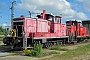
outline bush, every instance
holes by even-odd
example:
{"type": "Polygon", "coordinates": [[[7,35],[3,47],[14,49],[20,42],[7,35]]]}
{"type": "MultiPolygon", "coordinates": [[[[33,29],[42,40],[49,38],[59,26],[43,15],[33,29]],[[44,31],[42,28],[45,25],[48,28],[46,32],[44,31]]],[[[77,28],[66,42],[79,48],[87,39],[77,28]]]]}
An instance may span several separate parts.
{"type": "Polygon", "coordinates": [[[24,52],[26,56],[30,56],[41,57],[43,54],[42,49],[42,45],[39,41],[39,44],[36,42],[35,41],[34,48],[33,50],[30,50],[26,48],[22,51],[24,52]]]}
{"type": "Polygon", "coordinates": [[[41,57],[43,54],[42,49],[42,45],[39,41],[39,45],[38,42],[35,42],[34,47],[34,56],[39,57],[41,57]]]}
{"type": "Polygon", "coordinates": [[[0,31],[0,35],[3,35],[5,33],[1,32],[0,31]]]}
{"type": "Polygon", "coordinates": [[[84,42],[89,42],[89,39],[85,39],[84,42]]]}
{"type": "Polygon", "coordinates": [[[26,56],[30,56],[31,55],[31,51],[28,49],[26,48],[22,51],[24,52],[26,56]]]}

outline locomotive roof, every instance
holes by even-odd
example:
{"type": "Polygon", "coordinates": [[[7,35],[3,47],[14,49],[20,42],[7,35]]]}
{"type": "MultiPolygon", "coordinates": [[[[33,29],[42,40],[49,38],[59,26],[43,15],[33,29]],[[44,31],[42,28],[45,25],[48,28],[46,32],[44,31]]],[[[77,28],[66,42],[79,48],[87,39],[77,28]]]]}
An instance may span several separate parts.
{"type": "Polygon", "coordinates": [[[78,21],[76,22],[81,22],[81,20],[66,20],[66,22],[73,21],[73,22],[78,21]]]}
{"type": "Polygon", "coordinates": [[[14,20],[23,20],[25,18],[19,18],[21,17],[17,18],[12,19],[14,20]]]}
{"type": "Polygon", "coordinates": [[[50,14],[46,14],[44,15],[52,16],[52,17],[54,16],[50,14]]]}
{"type": "Polygon", "coordinates": [[[15,20],[23,20],[25,18],[24,15],[21,15],[20,17],[12,19],[15,20]]]}
{"type": "Polygon", "coordinates": [[[63,18],[60,16],[56,16],[54,17],[63,18]]]}
{"type": "Polygon", "coordinates": [[[90,20],[84,20],[81,22],[86,23],[90,23],[90,20]]]}
{"type": "Polygon", "coordinates": [[[90,22],[90,20],[81,20],[85,22],[90,22]]]}

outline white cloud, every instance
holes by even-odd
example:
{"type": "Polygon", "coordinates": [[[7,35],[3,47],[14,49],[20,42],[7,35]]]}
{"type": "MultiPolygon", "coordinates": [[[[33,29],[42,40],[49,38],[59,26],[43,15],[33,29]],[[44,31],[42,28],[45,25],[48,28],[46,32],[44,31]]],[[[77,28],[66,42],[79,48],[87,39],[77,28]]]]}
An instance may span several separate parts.
{"type": "Polygon", "coordinates": [[[54,15],[58,15],[62,14],[63,18],[69,18],[74,19],[72,18],[77,19],[87,19],[87,16],[82,12],[77,12],[71,8],[71,4],[66,0],[21,0],[22,3],[17,5],[17,7],[21,9],[25,9],[29,11],[32,11],[40,13],[43,12],[41,11],[45,9],[46,10],[50,13],[53,13],[54,15]],[[81,18],[81,16],[82,16],[82,17],[81,18]]]}
{"type": "Polygon", "coordinates": [[[3,23],[2,26],[5,27],[10,27],[12,25],[5,23],[3,23]]]}
{"type": "Polygon", "coordinates": [[[76,1],[82,2],[85,9],[90,12],[90,0],[78,0],[76,1]]]}
{"type": "Polygon", "coordinates": [[[4,27],[8,25],[4,23],[1,25],[4,26],[4,27]]]}
{"type": "Polygon", "coordinates": [[[74,18],[81,19],[82,19],[82,20],[87,18],[87,17],[84,13],[80,12],[77,13],[73,15],[75,15],[74,18]]]}

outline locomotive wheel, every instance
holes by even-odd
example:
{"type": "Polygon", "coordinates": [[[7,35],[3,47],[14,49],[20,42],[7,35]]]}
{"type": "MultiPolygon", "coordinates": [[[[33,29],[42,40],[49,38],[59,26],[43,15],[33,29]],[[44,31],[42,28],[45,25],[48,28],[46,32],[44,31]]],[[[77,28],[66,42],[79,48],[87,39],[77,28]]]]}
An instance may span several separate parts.
{"type": "Polygon", "coordinates": [[[6,45],[10,45],[10,43],[11,42],[7,41],[6,45]]]}
{"type": "Polygon", "coordinates": [[[12,51],[16,46],[16,44],[15,44],[11,46],[12,51]]]}
{"type": "Polygon", "coordinates": [[[7,45],[10,45],[10,41],[9,40],[11,39],[7,38],[3,38],[3,43],[7,45]]]}
{"type": "Polygon", "coordinates": [[[52,47],[52,43],[50,43],[50,47],[52,47]]]}
{"type": "Polygon", "coordinates": [[[46,48],[48,48],[52,46],[53,44],[51,42],[47,42],[45,45],[46,48]]]}
{"type": "Polygon", "coordinates": [[[46,48],[49,48],[49,46],[47,42],[46,44],[46,48]]]}

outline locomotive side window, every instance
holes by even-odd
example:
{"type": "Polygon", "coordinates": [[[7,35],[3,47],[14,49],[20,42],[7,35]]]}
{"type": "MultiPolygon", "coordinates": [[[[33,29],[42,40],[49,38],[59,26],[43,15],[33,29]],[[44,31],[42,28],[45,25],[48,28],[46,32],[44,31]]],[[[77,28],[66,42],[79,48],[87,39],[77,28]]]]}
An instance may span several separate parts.
{"type": "Polygon", "coordinates": [[[48,20],[52,21],[52,16],[49,16],[48,20]]]}
{"type": "Polygon", "coordinates": [[[53,19],[53,15],[47,14],[45,14],[46,20],[48,20],[52,21],[53,19]]]}
{"type": "Polygon", "coordinates": [[[55,22],[60,22],[60,18],[55,18],[55,22]]]}
{"type": "Polygon", "coordinates": [[[77,21],[72,21],[72,24],[71,21],[66,21],[66,25],[76,25],[77,23],[77,21]]]}

